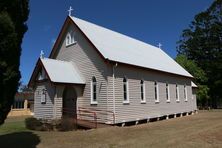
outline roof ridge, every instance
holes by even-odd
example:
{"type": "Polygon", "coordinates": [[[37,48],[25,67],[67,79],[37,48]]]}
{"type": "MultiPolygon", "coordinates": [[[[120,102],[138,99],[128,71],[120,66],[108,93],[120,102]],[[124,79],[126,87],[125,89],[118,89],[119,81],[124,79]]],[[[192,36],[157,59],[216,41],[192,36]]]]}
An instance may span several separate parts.
{"type": "Polygon", "coordinates": [[[129,39],[133,40],[137,42],[139,42],[146,45],[151,46],[162,51],[164,51],[162,49],[150,44],[146,42],[135,38],[129,35],[126,35],[120,32],[113,30],[110,29],[103,26],[98,25],[94,23],[90,22],[87,21],[73,16],[69,16],[71,17],[74,22],[76,21],[74,20],[73,19],[78,19],[85,22],[95,26],[98,27],[102,28],[108,31],[110,31],[117,34],[125,37],[129,39]]]}
{"type": "Polygon", "coordinates": [[[103,56],[103,57],[112,61],[123,63],[127,64],[146,68],[168,73],[175,74],[192,78],[193,76],[188,72],[163,50],[157,47],[129,36],[123,34],[87,21],[80,19],[76,17],[69,17],[73,22],[86,36],[103,56]]]}

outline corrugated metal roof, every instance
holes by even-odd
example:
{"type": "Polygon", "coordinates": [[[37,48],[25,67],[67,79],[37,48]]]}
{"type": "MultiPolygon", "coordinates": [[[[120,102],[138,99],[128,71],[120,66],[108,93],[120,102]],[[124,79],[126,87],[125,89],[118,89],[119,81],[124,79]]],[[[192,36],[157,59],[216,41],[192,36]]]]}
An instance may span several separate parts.
{"type": "Polygon", "coordinates": [[[64,83],[81,84],[85,84],[85,82],[79,72],[77,68],[73,63],[64,61],[57,60],[45,58],[44,57],[41,61],[49,77],[52,82],[60,83],[64,83]]]}
{"type": "Polygon", "coordinates": [[[166,72],[180,75],[188,77],[192,77],[192,75],[190,74],[162,50],[161,49],[143,42],[132,38],[114,31],[105,28],[83,20],[75,17],[70,17],[77,25],[89,39],[104,57],[110,60],[137,66],[166,72]]]}

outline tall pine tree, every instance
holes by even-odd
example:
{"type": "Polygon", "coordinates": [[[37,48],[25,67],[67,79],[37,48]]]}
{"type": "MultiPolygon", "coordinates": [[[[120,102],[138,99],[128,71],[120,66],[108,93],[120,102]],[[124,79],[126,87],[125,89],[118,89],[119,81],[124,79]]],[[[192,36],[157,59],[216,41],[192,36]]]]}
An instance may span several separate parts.
{"type": "Polygon", "coordinates": [[[206,83],[210,89],[209,91],[212,104],[213,107],[217,108],[220,103],[221,103],[222,99],[222,94],[221,90],[222,86],[222,0],[215,0],[212,4],[207,10],[196,15],[194,19],[190,25],[188,29],[183,30],[182,34],[181,39],[178,43],[178,53],[186,55],[190,59],[195,61],[198,65],[198,66],[202,68],[208,77],[208,81],[206,83]]]}
{"type": "Polygon", "coordinates": [[[20,77],[19,64],[20,66],[21,45],[24,34],[27,30],[27,26],[25,22],[27,21],[29,12],[29,0],[0,0],[0,125],[3,124],[6,117],[11,108],[12,102],[13,104],[15,94],[18,88],[20,77]]]}

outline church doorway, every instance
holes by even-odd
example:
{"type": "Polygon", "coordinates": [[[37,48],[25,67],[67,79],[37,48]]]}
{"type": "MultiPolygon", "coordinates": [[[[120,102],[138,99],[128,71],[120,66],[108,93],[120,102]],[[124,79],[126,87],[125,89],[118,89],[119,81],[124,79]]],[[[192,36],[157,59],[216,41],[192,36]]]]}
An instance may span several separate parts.
{"type": "Polygon", "coordinates": [[[72,87],[66,87],[63,93],[63,117],[72,117],[76,118],[77,109],[76,105],[77,99],[77,94],[74,88],[72,87]]]}

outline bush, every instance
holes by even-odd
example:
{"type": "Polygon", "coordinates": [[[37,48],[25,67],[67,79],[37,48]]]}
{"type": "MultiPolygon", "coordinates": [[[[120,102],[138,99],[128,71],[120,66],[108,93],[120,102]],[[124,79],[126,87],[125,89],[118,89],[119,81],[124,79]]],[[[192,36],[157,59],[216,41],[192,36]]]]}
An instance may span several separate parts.
{"type": "Polygon", "coordinates": [[[30,129],[31,130],[37,130],[41,128],[43,124],[42,123],[41,121],[33,117],[29,117],[31,118],[26,118],[25,121],[26,128],[30,129]]]}
{"type": "Polygon", "coordinates": [[[50,131],[55,130],[64,131],[68,131],[72,130],[77,129],[76,121],[72,118],[67,117],[63,118],[61,119],[63,120],[51,120],[50,122],[47,120],[41,119],[37,119],[33,117],[29,117],[31,118],[26,118],[25,121],[26,128],[31,130],[44,131],[50,131]]]}

